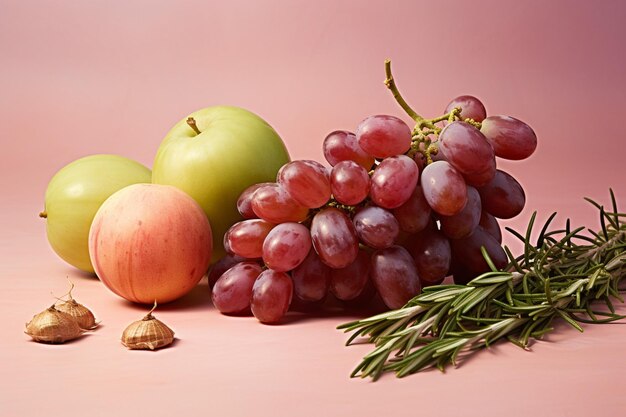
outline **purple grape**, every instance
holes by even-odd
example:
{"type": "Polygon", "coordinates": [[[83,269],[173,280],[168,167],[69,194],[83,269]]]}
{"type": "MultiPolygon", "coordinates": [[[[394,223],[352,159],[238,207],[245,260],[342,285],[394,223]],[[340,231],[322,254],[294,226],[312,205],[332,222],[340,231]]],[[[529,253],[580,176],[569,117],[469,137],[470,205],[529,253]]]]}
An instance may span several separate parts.
{"type": "Polygon", "coordinates": [[[521,185],[509,174],[501,170],[497,170],[496,174],[491,182],[484,186],[478,189],[482,201],[483,209],[497,218],[508,219],[516,216],[523,210],[525,203],[525,194],[521,185]]]}
{"type": "Polygon", "coordinates": [[[381,207],[389,209],[397,208],[406,202],[411,196],[419,178],[419,170],[414,160],[404,155],[397,155],[383,160],[375,169],[371,179],[370,197],[375,204],[381,207]]]}
{"type": "Polygon", "coordinates": [[[270,324],[279,322],[289,309],[293,294],[293,284],[289,275],[284,272],[278,272],[271,269],[267,269],[260,274],[254,283],[252,291],[251,304],[251,310],[253,314],[260,322],[270,324]]]}
{"type": "Polygon", "coordinates": [[[352,161],[341,161],[334,166],[330,174],[331,184],[331,190],[334,197],[339,203],[347,205],[355,205],[361,203],[368,196],[370,188],[370,178],[368,172],[363,167],[352,161]]]}
{"type": "Polygon", "coordinates": [[[454,108],[459,107],[461,108],[461,112],[460,116],[464,119],[469,118],[475,121],[480,122],[484,120],[486,116],[486,111],[482,102],[475,97],[468,95],[463,95],[453,99],[446,107],[444,114],[451,112],[454,108]]]}
{"type": "Polygon", "coordinates": [[[447,161],[438,161],[430,164],[424,169],[421,178],[421,184],[425,198],[431,208],[436,212],[442,215],[452,216],[460,212],[465,206],[467,202],[467,187],[463,178],[447,161]]]}
{"type": "Polygon", "coordinates": [[[392,211],[397,220],[402,231],[410,233],[417,233],[425,228],[430,220],[431,214],[431,209],[424,196],[421,185],[417,185],[408,200],[402,205],[396,208],[392,211]]]}
{"type": "Polygon", "coordinates": [[[532,128],[523,122],[513,117],[497,115],[488,117],[482,122],[481,131],[492,146],[495,152],[495,155],[503,159],[518,160],[526,159],[533,154],[537,146],[537,138],[535,133],[532,128]]]}
{"type": "Polygon", "coordinates": [[[301,224],[297,223],[283,223],[274,227],[267,235],[262,245],[262,255],[264,263],[270,268],[278,272],[283,272],[292,270],[302,263],[311,249],[311,236],[308,228],[301,224]]]}
{"type": "Polygon", "coordinates": [[[212,294],[212,300],[214,305],[221,313],[230,314],[238,314],[247,311],[250,307],[253,286],[257,278],[262,271],[262,267],[255,262],[240,262],[224,272],[215,284],[212,294]]]}
{"type": "Polygon", "coordinates": [[[292,279],[294,286],[295,295],[301,300],[308,302],[316,302],[325,298],[329,287],[331,269],[321,261],[314,249],[311,249],[303,262],[292,271],[292,279]]]}
{"type": "Polygon", "coordinates": [[[406,304],[409,300],[420,292],[420,283],[419,278],[414,260],[404,247],[397,246],[393,246],[389,248],[378,250],[372,255],[371,277],[377,290],[386,306],[391,309],[396,309],[401,307],[406,304]]]}
{"type": "Polygon", "coordinates": [[[344,301],[356,299],[363,291],[369,280],[371,264],[371,256],[367,251],[360,249],[356,258],[350,265],[340,269],[332,269],[330,273],[330,292],[337,298],[344,301]]]}
{"type": "Polygon", "coordinates": [[[378,158],[385,158],[405,153],[410,148],[411,142],[411,130],[407,124],[397,117],[385,115],[375,115],[367,118],[362,121],[357,128],[356,132],[356,136],[359,146],[368,154],[378,158]]]}
{"type": "Polygon", "coordinates": [[[359,147],[355,134],[351,132],[338,130],[331,133],[326,137],[323,143],[323,151],[326,159],[331,166],[336,166],[339,162],[349,160],[358,164],[368,171],[374,165],[374,157],[368,154],[359,147]]]}
{"type": "Polygon", "coordinates": [[[322,206],[329,200],[331,195],[330,180],[329,175],[325,167],[316,161],[306,160],[299,160],[285,164],[279,171],[277,175],[277,182],[286,190],[289,195],[301,205],[308,208],[317,208],[322,206]]]}
{"type": "Polygon", "coordinates": [[[399,226],[398,222],[392,213],[380,207],[374,206],[369,206],[358,211],[354,216],[353,221],[357,235],[362,243],[370,247],[377,249],[383,249],[392,246],[399,233],[399,226]]]}
{"type": "Polygon", "coordinates": [[[479,193],[474,187],[468,186],[467,189],[467,194],[468,200],[464,208],[458,213],[452,216],[440,216],[441,230],[447,237],[456,239],[469,236],[474,230],[479,223],[481,215],[481,198],[479,193]]]}

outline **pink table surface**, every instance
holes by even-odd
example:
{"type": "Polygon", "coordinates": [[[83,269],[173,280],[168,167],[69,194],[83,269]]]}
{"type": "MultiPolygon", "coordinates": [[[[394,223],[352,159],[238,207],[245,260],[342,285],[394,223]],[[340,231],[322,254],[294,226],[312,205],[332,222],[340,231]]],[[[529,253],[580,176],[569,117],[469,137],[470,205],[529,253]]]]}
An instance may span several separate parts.
{"type": "MultiPolygon", "coordinates": [[[[453,415],[564,416],[625,414],[626,325],[584,326],[583,335],[564,325],[528,353],[508,344],[498,344],[442,374],[434,370],[399,380],[389,374],[376,383],[347,377],[369,346],[343,347],[346,337],[334,327],[357,316],[348,314],[313,317],[291,316],[283,326],[263,326],[251,318],[225,317],[214,310],[205,281],[182,300],[158,309],[158,317],[175,329],[178,340],[172,348],[156,352],[127,351],[118,340],[125,325],[143,316],[145,309],[116,298],[97,281],[65,265],[51,250],[45,238],[45,225],[38,217],[47,183],[56,170],[75,158],[94,153],[119,153],[150,165],[161,138],[175,122],[197,108],[215,104],[235,104],[258,112],[279,131],[294,158],[322,159],[321,142],[329,131],[341,128],[353,129],[363,117],[376,113],[402,114],[383,85],[383,59],[392,57],[397,81],[409,102],[426,115],[437,115],[454,95],[470,93],[483,99],[490,114],[510,114],[529,122],[539,135],[539,148],[529,161],[500,164],[522,182],[529,198],[521,216],[504,224],[521,229],[535,209],[543,220],[555,209],[578,224],[597,225],[595,212],[581,199],[586,195],[608,203],[608,187],[613,187],[622,206],[626,206],[624,108],[626,93],[626,3],[567,1],[391,1],[143,2],[0,1],[0,284],[0,415],[12,417],[59,413],[65,416],[193,415],[238,416],[453,415]],[[34,344],[23,332],[25,322],[66,290],[66,275],[76,283],[75,298],[91,307],[102,322],[101,329],[64,346],[34,344]]],[[[516,252],[520,247],[508,235],[505,240],[516,252]]]]}

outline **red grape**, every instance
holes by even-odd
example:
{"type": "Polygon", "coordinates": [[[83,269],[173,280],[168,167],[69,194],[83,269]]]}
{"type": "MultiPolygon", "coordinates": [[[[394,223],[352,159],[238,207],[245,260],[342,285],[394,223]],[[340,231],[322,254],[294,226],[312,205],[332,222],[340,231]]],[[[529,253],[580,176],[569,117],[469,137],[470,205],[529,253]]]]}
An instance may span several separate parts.
{"type": "Polygon", "coordinates": [[[398,222],[392,213],[380,207],[374,206],[369,206],[358,211],[354,216],[353,221],[357,235],[363,244],[376,249],[381,249],[389,247],[393,245],[399,233],[399,226],[398,222]]]}
{"type": "Polygon", "coordinates": [[[486,232],[481,226],[478,226],[474,232],[468,237],[461,239],[454,239],[450,240],[452,250],[453,258],[460,266],[465,267],[468,271],[476,276],[482,273],[489,271],[490,269],[482,254],[481,249],[484,246],[489,256],[497,268],[503,268],[508,264],[508,259],[505,252],[498,242],[495,237],[486,232]]]}
{"type": "Polygon", "coordinates": [[[355,162],[367,170],[371,169],[374,163],[374,157],[368,154],[360,148],[355,135],[351,132],[339,130],[330,133],[325,139],[323,143],[323,151],[326,159],[331,166],[336,166],[339,162],[349,160],[355,162]]]}
{"type": "Polygon", "coordinates": [[[360,249],[356,258],[350,265],[340,269],[332,269],[330,273],[330,291],[335,297],[341,300],[352,300],[358,297],[363,291],[369,280],[371,264],[371,255],[365,250],[360,249]]]}
{"type": "Polygon", "coordinates": [[[481,274],[474,273],[460,263],[453,259],[450,267],[450,271],[449,271],[453,278],[455,284],[460,285],[465,285],[475,278],[481,274]]]}
{"type": "Polygon", "coordinates": [[[481,213],[481,217],[479,223],[487,233],[491,234],[499,242],[497,243],[502,243],[502,233],[499,225],[496,218],[487,212],[483,210],[481,213]]]}
{"type": "Polygon", "coordinates": [[[457,121],[446,126],[439,135],[438,150],[453,167],[463,175],[473,175],[485,172],[489,169],[493,162],[494,158],[494,150],[481,132],[473,126],[465,122],[457,121]]]}
{"type": "Polygon", "coordinates": [[[479,223],[481,215],[481,198],[479,193],[474,187],[468,186],[467,189],[467,194],[468,200],[464,208],[458,213],[452,216],[440,216],[441,230],[448,238],[462,238],[470,235],[479,223]]]}
{"type": "Polygon", "coordinates": [[[494,157],[490,161],[489,167],[484,171],[479,173],[473,174],[464,174],[463,176],[467,184],[476,187],[481,187],[485,185],[491,181],[494,177],[496,172],[496,161],[494,157]]]}
{"type": "Polygon", "coordinates": [[[324,263],[332,268],[341,268],[345,267],[354,261],[358,253],[358,240],[355,229],[351,221],[344,212],[336,208],[324,208],[314,216],[311,226],[311,234],[314,248],[324,263]]]}
{"type": "Polygon", "coordinates": [[[460,212],[465,206],[467,202],[467,187],[463,178],[447,161],[438,161],[430,164],[424,169],[421,178],[421,184],[425,199],[433,210],[442,215],[452,216],[460,212]]]}
{"type": "Polygon", "coordinates": [[[325,297],[318,301],[309,301],[301,299],[295,292],[295,281],[294,283],[294,294],[290,304],[289,310],[301,313],[310,314],[314,312],[318,311],[324,306],[326,299],[325,297]]]}
{"type": "Polygon", "coordinates": [[[262,255],[264,263],[270,268],[278,272],[290,271],[303,262],[311,248],[311,236],[308,228],[301,224],[288,222],[280,224],[273,228],[267,235],[262,245],[262,255]]]}
{"type": "MultiPolygon", "coordinates": [[[[433,162],[440,161],[447,161],[447,160],[443,152],[438,148],[437,147],[437,152],[433,153],[430,154],[433,162]]],[[[423,172],[423,168],[422,171],[420,172],[423,172]]]]}
{"type": "MultiPolygon", "coordinates": [[[[426,159],[425,155],[420,152],[416,152],[413,158],[415,162],[418,167],[419,172],[423,172],[422,171],[426,165],[426,159]]],[[[431,155],[432,158],[435,155],[431,155]]]]}
{"type": "Polygon", "coordinates": [[[224,235],[222,239],[223,246],[226,253],[229,254],[234,254],[234,253],[231,248],[230,245],[228,238],[228,230],[224,235]]]}
{"type": "Polygon", "coordinates": [[[270,223],[297,222],[305,220],[309,210],[296,202],[284,189],[277,184],[273,184],[260,187],[254,193],[252,199],[252,208],[255,214],[260,218],[270,223]]]}
{"type": "Polygon", "coordinates": [[[345,307],[349,309],[359,309],[368,308],[368,314],[370,310],[375,313],[387,311],[387,308],[378,294],[377,294],[376,289],[370,278],[365,282],[365,286],[358,296],[349,300],[340,300],[345,307]]]}
{"type": "Polygon", "coordinates": [[[484,186],[478,189],[482,200],[483,209],[497,218],[508,219],[516,216],[523,210],[525,203],[525,194],[521,185],[509,174],[501,170],[497,170],[496,174],[491,182],[484,186]]]}
{"type": "Polygon", "coordinates": [[[260,219],[250,219],[236,223],[229,229],[225,235],[225,240],[229,248],[229,251],[235,254],[248,259],[261,258],[263,253],[263,243],[266,237],[275,225],[260,219]]]}
{"type": "Polygon", "coordinates": [[[419,175],[419,170],[414,160],[404,155],[398,155],[384,159],[376,168],[371,178],[370,196],[373,202],[381,207],[391,209],[399,207],[409,199],[418,181],[419,175]]]}
{"type": "Polygon", "coordinates": [[[451,112],[454,108],[459,107],[461,108],[461,112],[460,116],[463,118],[470,118],[475,121],[480,122],[484,120],[486,116],[486,111],[482,102],[475,97],[468,95],[464,95],[455,98],[447,105],[444,114],[451,112]]]}
{"type": "Polygon", "coordinates": [[[495,155],[501,158],[512,160],[521,160],[527,158],[534,153],[537,145],[537,138],[535,133],[532,128],[523,122],[513,117],[496,115],[488,117],[482,122],[481,131],[492,146],[495,152],[495,155]]]}
{"type": "Polygon", "coordinates": [[[412,256],[415,261],[420,281],[422,286],[426,286],[440,284],[447,275],[449,271],[451,262],[451,248],[448,239],[439,231],[435,229],[426,229],[421,232],[412,236],[406,247],[408,251],[412,256]]]}
{"type": "Polygon", "coordinates": [[[235,265],[241,262],[245,261],[245,258],[232,254],[228,253],[216,262],[210,269],[208,273],[208,279],[209,287],[212,288],[215,284],[222,274],[235,265]]]}
{"type": "Polygon", "coordinates": [[[259,188],[266,185],[272,185],[273,183],[266,182],[252,185],[247,188],[242,192],[237,201],[237,208],[239,212],[244,219],[253,219],[258,217],[254,212],[252,208],[252,198],[255,191],[259,188]]]}
{"type": "Polygon", "coordinates": [[[212,294],[212,301],[216,308],[221,312],[227,314],[232,314],[243,313],[249,309],[253,286],[256,279],[262,271],[262,267],[255,262],[240,262],[232,267],[222,274],[215,284],[212,294]]]}
{"type": "Polygon", "coordinates": [[[300,160],[286,163],[279,171],[277,175],[277,182],[287,191],[289,195],[301,205],[308,208],[318,208],[325,204],[329,199],[331,194],[329,174],[324,166],[317,162],[308,160],[300,160]]]}
{"type": "Polygon", "coordinates": [[[425,228],[430,220],[431,213],[431,209],[426,200],[421,186],[417,185],[408,200],[402,205],[396,208],[392,211],[399,223],[401,230],[410,233],[416,233],[425,228]]]}
{"type": "Polygon", "coordinates": [[[331,269],[321,261],[314,249],[311,249],[304,261],[292,271],[292,279],[294,286],[295,295],[301,300],[309,302],[316,302],[325,298],[329,287],[331,269]]]}
{"type": "Polygon", "coordinates": [[[419,278],[414,260],[404,247],[397,246],[375,251],[372,257],[371,276],[377,290],[387,307],[391,309],[396,309],[401,307],[406,304],[409,300],[420,292],[420,285],[419,278]]]}
{"type": "Polygon", "coordinates": [[[370,188],[370,178],[367,171],[363,167],[352,161],[341,161],[334,166],[331,172],[331,190],[334,197],[339,203],[347,205],[355,205],[360,203],[368,196],[370,188]]]}
{"type": "Polygon", "coordinates": [[[254,283],[252,291],[251,304],[251,309],[254,316],[260,321],[264,323],[270,324],[279,322],[289,309],[293,293],[293,284],[291,279],[288,274],[268,269],[260,274],[254,283]]]}
{"type": "Polygon", "coordinates": [[[385,115],[375,115],[367,118],[362,121],[357,128],[356,133],[356,137],[359,145],[366,153],[378,158],[384,158],[405,153],[410,148],[411,142],[411,130],[407,124],[397,117],[385,115]]]}

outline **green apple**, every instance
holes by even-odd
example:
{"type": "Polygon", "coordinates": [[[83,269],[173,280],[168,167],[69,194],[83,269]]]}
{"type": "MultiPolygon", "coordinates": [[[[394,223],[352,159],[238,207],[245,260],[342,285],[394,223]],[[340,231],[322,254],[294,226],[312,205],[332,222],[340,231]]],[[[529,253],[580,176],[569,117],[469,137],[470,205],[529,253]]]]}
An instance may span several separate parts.
{"type": "Polygon", "coordinates": [[[64,260],[77,268],[87,272],[94,272],[88,249],[88,239],[90,227],[96,213],[104,201],[117,191],[131,184],[151,182],[151,173],[149,169],[137,162],[121,156],[100,154],[85,157],[72,162],[64,167],[55,174],[48,185],[45,196],[45,207],[40,216],[46,218],[47,237],[54,251],[64,260]]]}
{"type": "Polygon", "coordinates": [[[153,183],[177,186],[195,199],[204,210],[211,224],[214,244],[213,261],[224,255],[223,236],[230,226],[241,219],[236,207],[236,202],[240,194],[250,185],[261,182],[274,181],[279,168],[289,161],[289,155],[285,146],[278,134],[270,125],[258,116],[242,108],[226,106],[214,106],[197,111],[184,118],[173,127],[160,145],[154,162],[152,179],[153,183]]]}

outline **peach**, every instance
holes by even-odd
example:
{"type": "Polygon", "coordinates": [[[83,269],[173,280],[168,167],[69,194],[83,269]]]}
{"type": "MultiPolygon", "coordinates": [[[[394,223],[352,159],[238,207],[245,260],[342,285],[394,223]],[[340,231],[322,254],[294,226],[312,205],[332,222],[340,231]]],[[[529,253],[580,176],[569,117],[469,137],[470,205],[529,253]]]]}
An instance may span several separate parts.
{"type": "Polygon", "coordinates": [[[185,295],[198,283],[209,267],[212,251],[212,233],[210,224],[203,210],[195,200],[180,190],[172,186],[152,184],[135,184],[124,188],[111,195],[102,205],[96,214],[89,232],[89,245],[90,259],[99,278],[114,293],[130,301],[148,304],[169,302],[185,295]]]}

